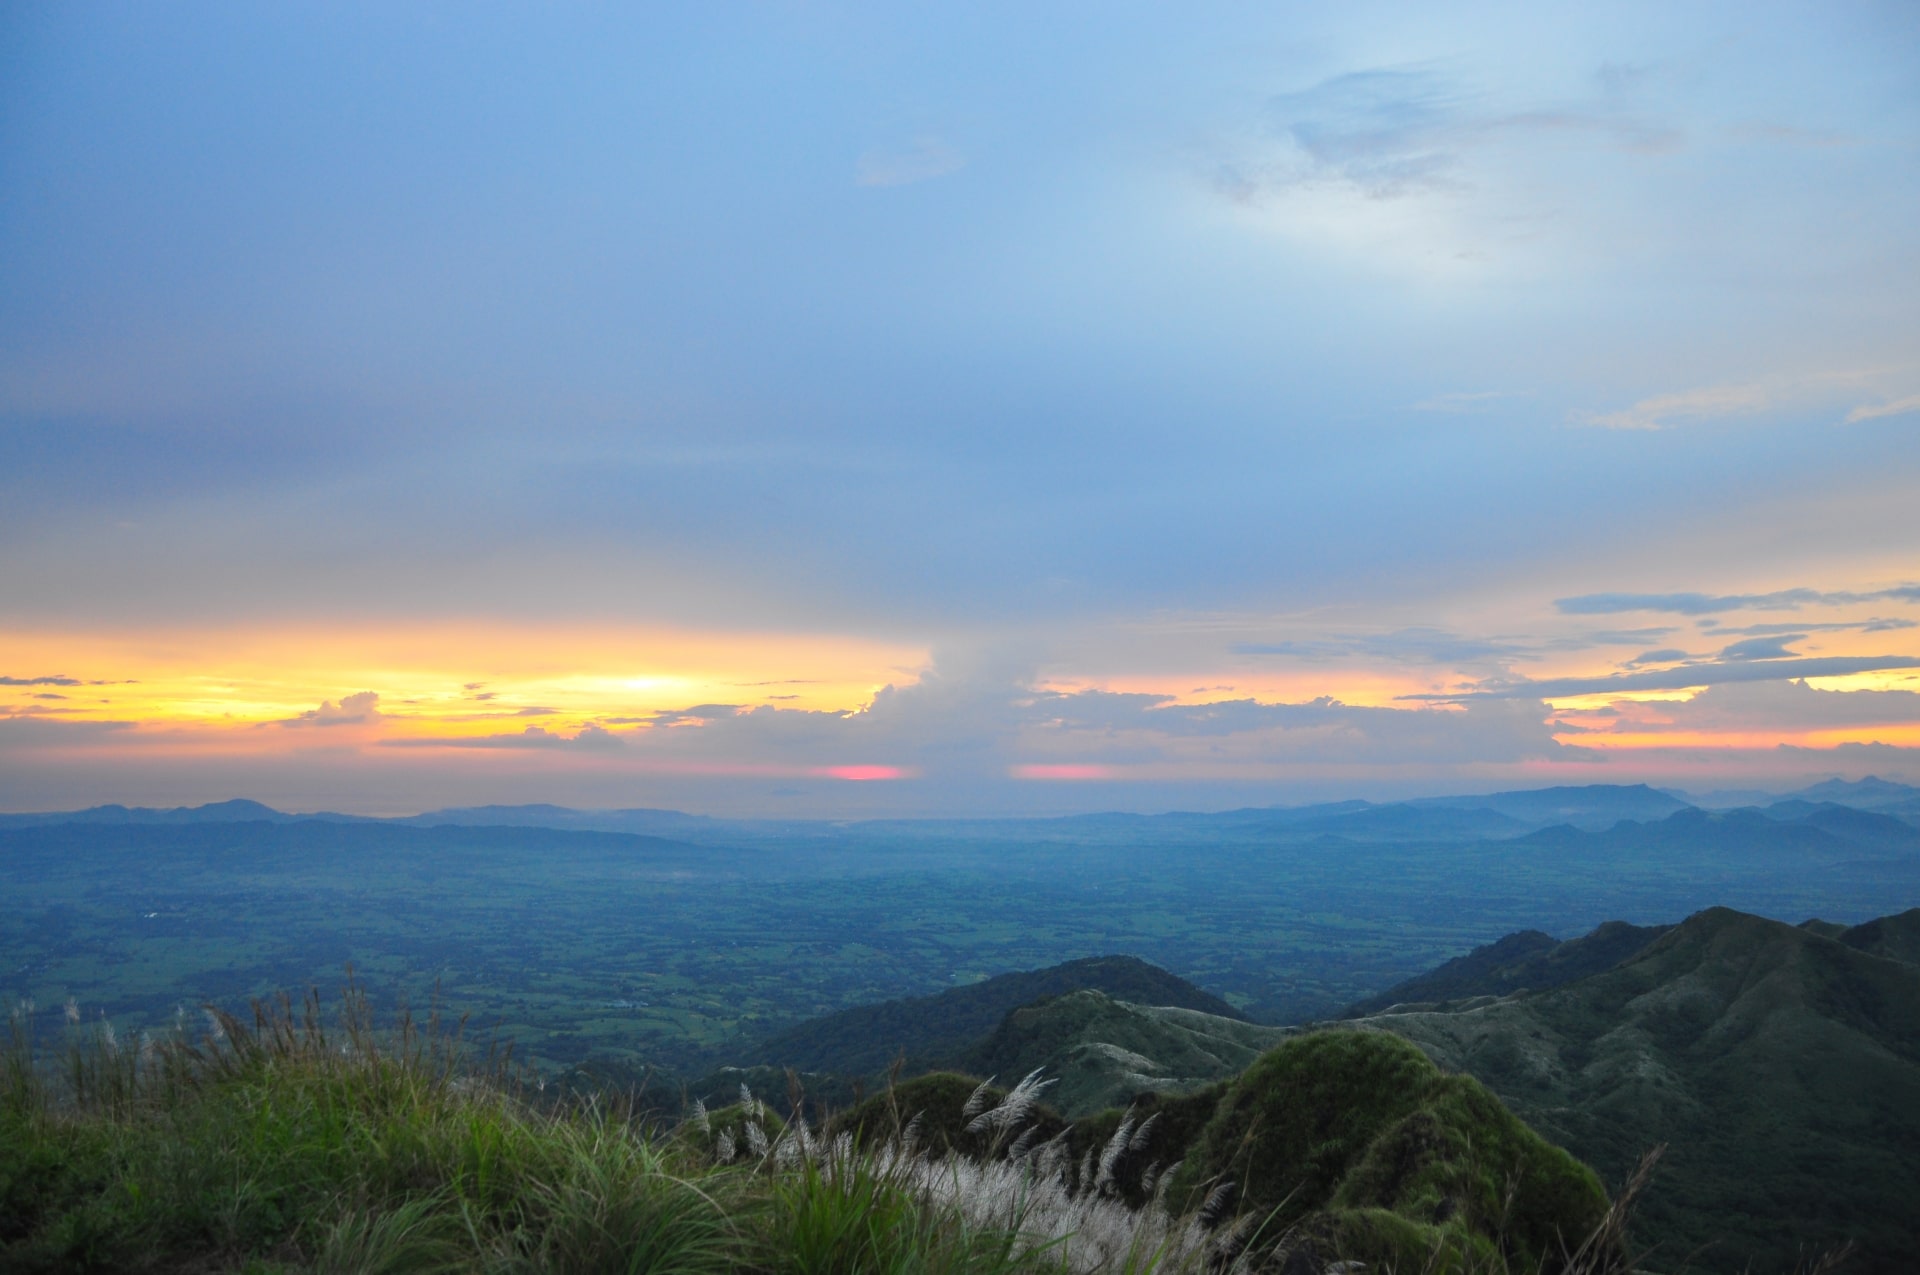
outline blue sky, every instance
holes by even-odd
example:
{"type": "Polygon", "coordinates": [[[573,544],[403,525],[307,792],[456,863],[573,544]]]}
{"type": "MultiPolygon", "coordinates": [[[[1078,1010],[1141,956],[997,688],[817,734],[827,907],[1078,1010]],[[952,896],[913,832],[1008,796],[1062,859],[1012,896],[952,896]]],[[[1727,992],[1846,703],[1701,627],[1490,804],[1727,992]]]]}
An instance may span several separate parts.
{"type": "Polygon", "coordinates": [[[10,10],[0,24],[0,666],[6,807],[270,794],[287,803],[425,805],[503,786],[525,798],[826,813],[1189,805],[1606,777],[1772,785],[1837,772],[1919,776],[1920,614],[1920,480],[1920,13],[1907,5],[1104,6],[951,7],[68,6],[10,10]],[[406,743],[403,778],[382,746],[480,729],[423,706],[439,686],[504,685],[553,724],[486,749],[406,743]],[[319,750],[252,727],[374,693],[367,737],[319,750]],[[536,700],[529,642],[584,677],[656,681],[652,694],[536,700]],[[171,689],[90,706],[43,698],[58,679],[171,689]],[[220,653],[271,649],[287,677],[251,692],[220,653]],[[832,688],[801,704],[742,688],[780,680],[832,688]],[[1331,736],[1296,725],[1321,700],[1348,711],[1331,736]],[[898,782],[848,785],[826,771],[892,767],[898,782]],[[1670,594],[1746,600],[1706,614],[1659,601],[1670,594]],[[607,735],[591,765],[554,756],[607,735]]]}

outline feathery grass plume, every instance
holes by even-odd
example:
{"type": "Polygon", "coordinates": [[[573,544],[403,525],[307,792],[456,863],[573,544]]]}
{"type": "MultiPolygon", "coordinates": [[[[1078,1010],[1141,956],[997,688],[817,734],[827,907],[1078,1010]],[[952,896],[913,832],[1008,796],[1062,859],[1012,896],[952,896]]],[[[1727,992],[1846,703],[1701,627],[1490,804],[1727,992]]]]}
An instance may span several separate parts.
{"type": "Polygon", "coordinates": [[[1122,1156],[1127,1151],[1134,1124],[1133,1116],[1125,1115],[1099,1153],[1094,1184],[1095,1190],[1110,1194],[1116,1190],[1114,1171],[1122,1156]]]}
{"type": "Polygon", "coordinates": [[[1139,1124],[1133,1133],[1128,1146],[1128,1152],[1137,1153],[1146,1150],[1151,1130],[1160,1119],[1162,1113],[1155,1111],[1139,1124]]]}
{"type": "Polygon", "coordinates": [[[748,1120],[743,1128],[748,1148],[755,1158],[764,1160],[770,1149],[769,1141],[763,1129],[757,1120],[748,1120]]]}
{"type": "Polygon", "coordinates": [[[777,1168],[791,1169],[807,1157],[805,1144],[800,1133],[801,1119],[797,1112],[794,1119],[776,1137],[773,1144],[773,1161],[777,1168]]]}
{"type": "Polygon", "coordinates": [[[1074,1125],[1069,1125],[1044,1143],[1032,1154],[1037,1176],[1045,1179],[1056,1180],[1066,1186],[1070,1165],[1070,1150],[1069,1141],[1074,1125]]]}
{"type": "MultiPolygon", "coordinates": [[[[1004,1135],[1024,1122],[1038,1102],[1038,1095],[1056,1082],[1052,1079],[1041,1079],[1042,1069],[1036,1069],[1025,1077],[994,1106],[985,1108],[984,1085],[974,1093],[981,1101],[981,1107],[966,1126],[967,1133],[978,1134],[994,1130],[1004,1135]]],[[[968,1107],[974,1107],[975,1098],[969,1098],[968,1107]]]]}
{"type": "Polygon", "coordinates": [[[1026,1157],[1041,1129],[1038,1124],[1027,1126],[1009,1148],[1007,1154],[1008,1160],[1019,1161],[1026,1157]]]}
{"type": "Polygon", "coordinates": [[[1173,1218],[1160,1209],[1134,1210],[1119,1200],[1072,1190],[1064,1180],[1039,1175],[1029,1166],[956,1154],[934,1162],[892,1144],[873,1156],[875,1170],[905,1185],[917,1197],[937,1208],[951,1210],[971,1225],[1008,1236],[1005,1257],[1081,1275],[1179,1275],[1199,1271],[1208,1237],[1187,1220],[1173,1218]]]}
{"type": "Polygon", "coordinates": [[[917,1146],[924,1130],[924,1111],[915,1113],[899,1136],[903,1146],[910,1150],[917,1146]]]}
{"type": "Polygon", "coordinates": [[[711,1124],[708,1112],[703,1100],[696,1098],[693,1104],[692,1122],[697,1130],[704,1136],[711,1133],[711,1124]]]}
{"type": "Polygon", "coordinates": [[[1225,1216],[1232,1203],[1237,1184],[1229,1179],[1220,1183],[1209,1193],[1196,1216],[1197,1220],[1202,1227],[1211,1228],[1217,1225],[1225,1216]]]}
{"type": "Polygon", "coordinates": [[[1250,1214],[1239,1217],[1215,1232],[1207,1248],[1209,1269],[1228,1269],[1235,1265],[1247,1251],[1251,1240],[1258,1230],[1256,1218],[1250,1214]]]}
{"type": "Polygon", "coordinates": [[[724,1165],[732,1162],[738,1153],[738,1143],[735,1133],[729,1128],[724,1128],[715,1133],[714,1157],[717,1162],[724,1165]]]}
{"type": "Polygon", "coordinates": [[[981,1114],[987,1107],[990,1096],[990,1090],[994,1077],[989,1077],[978,1085],[963,1105],[962,1112],[962,1119],[971,1120],[981,1114]]]}
{"type": "Polygon", "coordinates": [[[64,1013],[65,1021],[69,1024],[78,1024],[81,1016],[79,1006],[75,997],[69,996],[66,1000],[64,1006],[64,1013]]]}

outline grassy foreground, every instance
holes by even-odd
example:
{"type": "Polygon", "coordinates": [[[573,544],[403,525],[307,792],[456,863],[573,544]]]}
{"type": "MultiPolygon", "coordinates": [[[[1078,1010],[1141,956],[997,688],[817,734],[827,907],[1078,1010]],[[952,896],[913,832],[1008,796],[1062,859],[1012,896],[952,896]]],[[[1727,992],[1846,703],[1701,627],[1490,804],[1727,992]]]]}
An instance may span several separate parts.
{"type": "MultiPolygon", "coordinates": [[[[457,1037],[433,1022],[376,1033],[351,991],[334,1026],[323,1023],[319,998],[256,1007],[252,1023],[213,1010],[204,1031],[125,1041],[70,1008],[66,1039],[37,1060],[26,1014],[16,1014],[0,1073],[0,1271],[645,1272],[887,1273],[892,1272],[1200,1272],[1273,1268],[1279,1211],[1235,1212],[1218,1192],[1178,1217],[1126,1161],[1143,1131],[1131,1117],[1075,1157],[1034,1076],[1008,1092],[982,1087],[966,1097],[967,1146],[927,1136],[928,1120],[895,1108],[888,1129],[817,1133],[751,1097],[662,1130],[603,1100],[552,1102],[518,1084],[507,1066],[471,1064],[457,1037]]],[[[1599,1272],[1619,1265],[1618,1209],[1584,1243],[1542,1258],[1532,1246],[1439,1247],[1396,1264],[1413,1271],[1518,1275],[1535,1270],[1599,1272]]]]}

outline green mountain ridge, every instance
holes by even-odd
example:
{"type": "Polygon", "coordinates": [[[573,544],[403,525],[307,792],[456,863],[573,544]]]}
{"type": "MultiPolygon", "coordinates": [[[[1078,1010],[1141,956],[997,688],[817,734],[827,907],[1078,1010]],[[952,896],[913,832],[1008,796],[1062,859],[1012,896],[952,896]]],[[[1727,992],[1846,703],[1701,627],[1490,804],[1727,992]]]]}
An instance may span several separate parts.
{"type": "MultiPolygon", "coordinates": [[[[1445,1071],[1475,1077],[1533,1129],[1618,1183],[1651,1146],[1669,1148],[1635,1235],[1653,1248],[1649,1269],[1715,1269],[1792,1270],[1803,1256],[1856,1243],[1848,1271],[1904,1272],[1920,1262],[1920,1225],[1909,1206],[1920,1188],[1920,909],[1854,926],[1795,926],[1716,907],[1669,928],[1608,924],[1565,944],[1523,931],[1402,986],[1447,991],[1440,1003],[1404,1004],[1348,1021],[1347,1028],[1391,1034],[1414,1044],[1445,1071]]],[[[987,1036],[957,1057],[961,1069],[1006,1080],[1038,1068],[1058,1080],[1048,1097],[1068,1118],[1112,1120],[1093,1112],[1132,1105],[1144,1113],[1187,1094],[1211,1103],[1271,1049],[1315,1030],[1256,1025],[1197,1012],[1133,1005],[1096,991],[1081,991],[1015,1009],[987,1036]]]]}
{"type": "Polygon", "coordinates": [[[925,997],[897,999],[849,1009],[804,1022],[747,1050],[736,1060],[746,1066],[790,1067],[803,1072],[832,1073],[848,1077],[878,1076],[903,1056],[910,1071],[923,1071],[947,1064],[995,1029],[1010,1012],[1046,999],[1091,990],[1122,1000],[1199,1011],[1231,1021],[1245,1022],[1244,1016],[1230,1004],[1157,967],[1131,956],[1102,956],[1068,962],[1042,970],[1006,974],[925,997]]]}
{"type": "Polygon", "coordinates": [[[1920,967],[1920,907],[1902,913],[1873,920],[1845,929],[1836,938],[1846,945],[1860,951],[1920,967]]]}
{"type": "Polygon", "coordinates": [[[1293,1034],[1290,1029],[1266,1026],[1186,1008],[1131,1004],[1088,988],[1012,1010],[991,1034],[953,1059],[959,1069],[976,1075],[1016,1078],[1038,1069],[1057,1081],[1048,1098],[1065,1116],[1076,1117],[1128,1103],[1144,1093],[1179,1094],[1238,1075],[1266,1050],[1293,1034]]]}
{"type": "Polygon", "coordinates": [[[1906,1270],[1920,1257],[1920,1226],[1910,1207],[1920,1187],[1920,969],[1850,945],[1906,939],[1920,918],[1833,937],[1725,909],[1710,909],[1673,928],[1617,967],[1555,989],[1435,1010],[1384,1013],[1355,1023],[1413,1040],[1442,1066],[1479,1077],[1529,1123],[1616,1181],[1651,1144],[1670,1147],[1658,1188],[1644,1207],[1643,1230],[1658,1239],[1666,1262],[1699,1250],[1718,1268],[1790,1269],[1794,1253],[1858,1242],[1862,1271],[1906,1270]]]}
{"type": "Polygon", "coordinates": [[[1583,937],[1558,942],[1540,931],[1524,931],[1509,935],[1350,1007],[1342,1017],[1360,1017],[1398,1007],[1410,1007],[1484,996],[1505,996],[1527,990],[1540,991],[1564,985],[1611,968],[1636,954],[1672,926],[1641,927],[1610,920],[1583,937]]]}

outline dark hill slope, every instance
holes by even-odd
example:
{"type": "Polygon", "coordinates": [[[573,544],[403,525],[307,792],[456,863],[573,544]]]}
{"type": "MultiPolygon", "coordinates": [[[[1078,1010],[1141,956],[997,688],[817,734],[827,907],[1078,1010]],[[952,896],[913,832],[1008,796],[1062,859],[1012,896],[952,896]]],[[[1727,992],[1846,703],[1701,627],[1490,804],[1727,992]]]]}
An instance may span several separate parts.
{"type": "Polygon", "coordinates": [[[1381,1012],[1391,1007],[1444,1002],[1483,996],[1505,996],[1521,990],[1539,991],[1562,986],[1613,967],[1635,955],[1671,927],[1640,927],[1612,920],[1579,938],[1560,942],[1539,931],[1520,931],[1448,962],[1429,973],[1404,982],[1347,1010],[1346,1018],[1381,1012]]]}
{"type": "Polygon", "coordinates": [[[1333,1257],[1365,1261],[1367,1270],[1467,1270],[1556,1271],[1562,1257],[1595,1229],[1608,1203],[1594,1172],[1544,1140],[1471,1077],[1445,1073],[1414,1047],[1367,1032],[1329,1031],[1308,1034],[1273,1048],[1228,1087],[1170,1183],[1169,1202],[1176,1208],[1195,1207],[1217,1183],[1233,1182],[1239,1207],[1266,1221],[1265,1233],[1282,1235],[1282,1253],[1264,1269],[1321,1271],[1333,1257]]]}
{"type": "Polygon", "coordinates": [[[1920,1083],[1920,970],[1807,930],[1720,908],[1696,914],[1614,969],[1556,989],[1449,1012],[1388,1013],[1358,1021],[1414,1040],[1442,1065],[1476,1075],[1540,1130],[1617,1181],[1643,1149],[1661,1142],[1671,1148],[1656,1187],[1643,1208],[1641,1238],[1660,1242],[1655,1268],[1700,1250],[1697,1269],[1791,1270],[1798,1254],[1856,1241],[1861,1249],[1850,1269],[1892,1272],[1920,1268],[1920,1083]]]}
{"type": "Polygon", "coordinates": [[[1920,967],[1920,907],[1896,915],[1879,918],[1845,930],[1838,936],[1838,941],[1856,950],[1920,967]]]}
{"type": "Polygon", "coordinates": [[[921,1068],[947,1061],[993,1030],[1014,1009],[1047,998],[1088,989],[1141,1005],[1178,1007],[1243,1021],[1245,1017],[1228,1003],[1155,966],[1129,956],[1103,956],[1074,961],[1036,971],[1006,974],[923,998],[907,998],[858,1007],[805,1022],[758,1045],[743,1059],[746,1063],[850,1076],[869,1076],[886,1070],[903,1053],[912,1067],[921,1068]]]}

